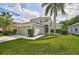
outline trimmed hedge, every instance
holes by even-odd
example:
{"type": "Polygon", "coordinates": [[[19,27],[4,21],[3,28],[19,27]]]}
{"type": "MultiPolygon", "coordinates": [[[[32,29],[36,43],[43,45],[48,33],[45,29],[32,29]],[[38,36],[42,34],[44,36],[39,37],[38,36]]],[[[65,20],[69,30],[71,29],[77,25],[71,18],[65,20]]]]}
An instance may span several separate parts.
{"type": "Polygon", "coordinates": [[[28,33],[29,37],[33,37],[34,35],[34,29],[28,29],[28,33]]]}
{"type": "Polygon", "coordinates": [[[6,35],[11,35],[12,32],[10,31],[4,31],[3,34],[6,35]]]}
{"type": "Polygon", "coordinates": [[[62,29],[61,34],[66,34],[67,35],[68,34],[68,30],[66,29],[62,29]]]}
{"type": "Polygon", "coordinates": [[[16,34],[16,29],[13,29],[13,31],[7,30],[9,31],[4,31],[3,34],[6,35],[12,35],[16,34]]]}
{"type": "MultiPolygon", "coordinates": [[[[68,34],[68,30],[66,29],[56,29],[56,33],[64,34],[68,34]]],[[[53,33],[54,31],[52,28],[51,32],[53,33]]]]}

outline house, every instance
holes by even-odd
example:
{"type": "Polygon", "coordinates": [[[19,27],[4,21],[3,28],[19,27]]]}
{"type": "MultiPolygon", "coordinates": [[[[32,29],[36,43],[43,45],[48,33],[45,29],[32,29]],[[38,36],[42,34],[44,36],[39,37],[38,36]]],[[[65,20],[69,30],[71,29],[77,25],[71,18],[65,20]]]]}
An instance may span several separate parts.
{"type": "Polygon", "coordinates": [[[68,27],[68,33],[79,35],[79,22],[77,23],[76,23],[68,27]]]}
{"type": "Polygon", "coordinates": [[[50,31],[53,27],[52,26],[53,22],[50,17],[38,17],[36,18],[30,19],[30,21],[21,23],[18,22],[16,23],[17,27],[17,35],[21,35],[28,36],[28,29],[34,29],[34,36],[41,35],[46,34],[44,33],[49,33],[50,35],[50,31]]]}
{"type": "Polygon", "coordinates": [[[12,30],[16,29],[16,23],[13,22],[12,24],[8,25],[8,28],[7,29],[11,31],[14,31],[12,30]]]}
{"type": "MultiPolygon", "coordinates": [[[[13,31],[13,29],[16,29],[16,23],[13,23],[7,26],[7,30],[9,30],[13,31]]],[[[0,25],[0,31],[3,31],[3,26],[0,25]]]]}

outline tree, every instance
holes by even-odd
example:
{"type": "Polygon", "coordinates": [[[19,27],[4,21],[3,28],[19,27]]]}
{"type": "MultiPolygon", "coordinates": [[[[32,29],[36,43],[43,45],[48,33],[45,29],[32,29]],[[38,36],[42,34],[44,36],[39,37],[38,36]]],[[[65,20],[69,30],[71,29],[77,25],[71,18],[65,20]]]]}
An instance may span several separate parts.
{"type": "Polygon", "coordinates": [[[13,21],[12,16],[12,14],[11,16],[9,12],[2,12],[0,15],[0,23],[3,27],[3,31],[6,31],[10,28],[8,27],[11,23],[12,25],[12,19],[13,21]]]}
{"type": "Polygon", "coordinates": [[[68,25],[69,26],[78,22],[79,22],[79,15],[78,15],[74,17],[72,17],[72,18],[68,20],[62,21],[59,23],[63,24],[63,28],[68,29],[68,25]]]}
{"type": "Polygon", "coordinates": [[[46,7],[45,11],[45,15],[49,15],[48,14],[52,17],[54,14],[54,35],[56,32],[56,18],[59,11],[61,11],[63,15],[64,14],[65,14],[64,8],[64,4],[62,3],[44,3],[43,2],[42,7],[46,7]]]}

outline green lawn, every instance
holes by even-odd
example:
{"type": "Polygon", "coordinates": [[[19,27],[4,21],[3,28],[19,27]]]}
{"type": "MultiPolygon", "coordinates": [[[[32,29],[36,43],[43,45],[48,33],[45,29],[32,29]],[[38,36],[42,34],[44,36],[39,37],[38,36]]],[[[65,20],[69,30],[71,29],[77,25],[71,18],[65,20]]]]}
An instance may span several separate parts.
{"type": "Polygon", "coordinates": [[[56,36],[58,37],[54,36],[45,36],[38,39],[34,41],[30,40],[20,39],[9,41],[8,42],[0,43],[0,54],[13,54],[11,55],[15,54],[19,54],[20,55],[21,54],[22,55],[26,54],[31,55],[40,55],[38,54],[45,55],[49,55],[47,54],[51,55],[52,54],[57,55],[61,54],[59,55],[64,54],[68,55],[71,54],[79,54],[79,36],[71,35],[66,35],[62,36],[56,36]]]}
{"type": "Polygon", "coordinates": [[[0,36],[4,36],[4,35],[0,33],[0,36]]]}

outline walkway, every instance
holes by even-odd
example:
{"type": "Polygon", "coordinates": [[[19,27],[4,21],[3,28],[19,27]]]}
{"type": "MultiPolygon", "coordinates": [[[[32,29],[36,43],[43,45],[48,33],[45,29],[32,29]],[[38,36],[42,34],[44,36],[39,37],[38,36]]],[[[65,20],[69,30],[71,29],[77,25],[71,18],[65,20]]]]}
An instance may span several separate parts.
{"type": "Polygon", "coordinates": [[[45,35],[41,35],[34,37],[29,37],[18,35],[13,35],[11,36],[1,36],[0,38],[0,42],[11,41],[9,40],[14,40],[18,38],[22,38],[34,40],[40,37],[44,36],[45,35]]]}

